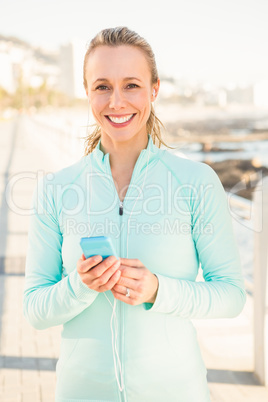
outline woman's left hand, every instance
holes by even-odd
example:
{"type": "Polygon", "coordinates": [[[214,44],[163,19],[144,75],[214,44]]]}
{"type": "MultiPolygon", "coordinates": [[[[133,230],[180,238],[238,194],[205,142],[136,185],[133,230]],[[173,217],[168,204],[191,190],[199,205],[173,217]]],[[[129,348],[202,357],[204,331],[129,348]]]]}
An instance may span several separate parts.
{"type": "Polygon", "coordinates": [[[158,277],[145,267],[139,259],[134,259],[120,258],[121,263],[119,269],[121,272],[121,278],[114,286],[111,290],[115,298],[128,304],[133,305],[137,305],[141,304],[145,302],[150,303],[154,303],[157,294],[158,286],[158,277]],[[129,296],[130,297],[126,296],[127,292],[127,287],[129,290],[129,296]]]}

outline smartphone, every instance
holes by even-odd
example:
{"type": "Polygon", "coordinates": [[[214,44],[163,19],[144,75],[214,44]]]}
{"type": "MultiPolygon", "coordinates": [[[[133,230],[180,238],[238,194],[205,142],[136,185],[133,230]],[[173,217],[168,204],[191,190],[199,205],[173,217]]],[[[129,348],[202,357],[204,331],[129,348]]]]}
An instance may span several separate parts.
{"type": "Polygon", "coordinates": [[[80,239],[80,245],[85,256],[87,258],[91,257],[95,255],[101,255],[103,259],[107,258],[109,256],[114,255],[118,260],[118,257],[112,242],[111,238],[107,236],[98,236],[94,237],[84,237],[80,239]]]}

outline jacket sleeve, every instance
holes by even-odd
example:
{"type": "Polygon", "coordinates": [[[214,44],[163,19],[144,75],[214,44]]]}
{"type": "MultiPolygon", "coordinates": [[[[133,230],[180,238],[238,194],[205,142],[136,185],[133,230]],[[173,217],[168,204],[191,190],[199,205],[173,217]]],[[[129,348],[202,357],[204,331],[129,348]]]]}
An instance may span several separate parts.
{"type": "Polygon", "coordinates": [[[37,329],[45,329],[52,326],[63,324],[79,314],[93,302],[99,293],[89,288],[82,282],[76,268],[67,276],[62,279],[62,256],[61,251],[63,238],[59,227],[51,189],[52,186],[48,184],[46,176],[38,180],[33,193],[31,205],[33,213],[30,217],[29,221],[28,242],[26,261],[25,283],[23,301],[23,311],[24,315],[31,325],[37,329]]]}
{"type": "Polygon", "coordinates": [[[201,185],[202,189],[202,196],[196,197],[192,195],[190,203],[192,222],[192,236],[203,273],[204,281],[197,282],[189,280],[172,278],[156,273],[159,283],[156,299],[154,303],[144,303],[144,308],[150,312],[156,312],[176,315],[182,318],[198,319],[207,318],[229,318],[237,316],[242,310],[246,301],[246,295],[242,273],[240,258],[235,238],[226,194],[218,176],[210,166],[202,163],[205,186],[201,185]]]}

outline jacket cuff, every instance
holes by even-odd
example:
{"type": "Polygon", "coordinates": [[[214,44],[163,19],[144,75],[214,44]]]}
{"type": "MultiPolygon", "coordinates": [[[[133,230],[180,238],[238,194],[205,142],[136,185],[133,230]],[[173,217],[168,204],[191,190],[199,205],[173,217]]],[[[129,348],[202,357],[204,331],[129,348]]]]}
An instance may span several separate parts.
{"type": "Polygon", "coordinates": [[[74,269],[68,276],[69,285],[72,290],[72,291],[78,300],[85,302],[90,305],[90,304],[94,302],[95,298],[98,296],[99,292],[89,288],[86,284],[83,283],[76,269],[74,269]]]}
{"type": "Polygon", "coordinates": [[[167,307],[165,306],[165,302],[167,301],[170,296],[169,286],[167,282],[168,279],[170,279],[171,282],[173,278],[169,278],[166,277],[160,274],[157,274],[153,273],[157,276],[158,280],[158,289],[155,301],[154,303],[144,303],[144,306],[145,310],[148,310],[152,312],[158,312],[163,313],[167,312],[167,307]]]}

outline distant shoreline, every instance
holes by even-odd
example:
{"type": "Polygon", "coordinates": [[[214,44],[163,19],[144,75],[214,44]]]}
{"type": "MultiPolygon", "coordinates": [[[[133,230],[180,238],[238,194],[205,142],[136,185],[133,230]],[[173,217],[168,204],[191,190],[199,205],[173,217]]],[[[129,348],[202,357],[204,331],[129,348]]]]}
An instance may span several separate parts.
{"type": "Polygon", "coordinates": [[[212,134],[207,134],[199,133],[201,134],[196,134],[189,132],[186,134],[181,134],[173,135],[167,132],[165,138],[169,145],[175,144],[183,142],[193,143],[197,142],[198,143],[205,143],[212,144],[210,143],[229,142],[236,142],[238,143],[246,141],[257,141],[268,140],[268,131],[258,133],[254,133],[243,135],[221,134],[216,133],[212,134]]]}

